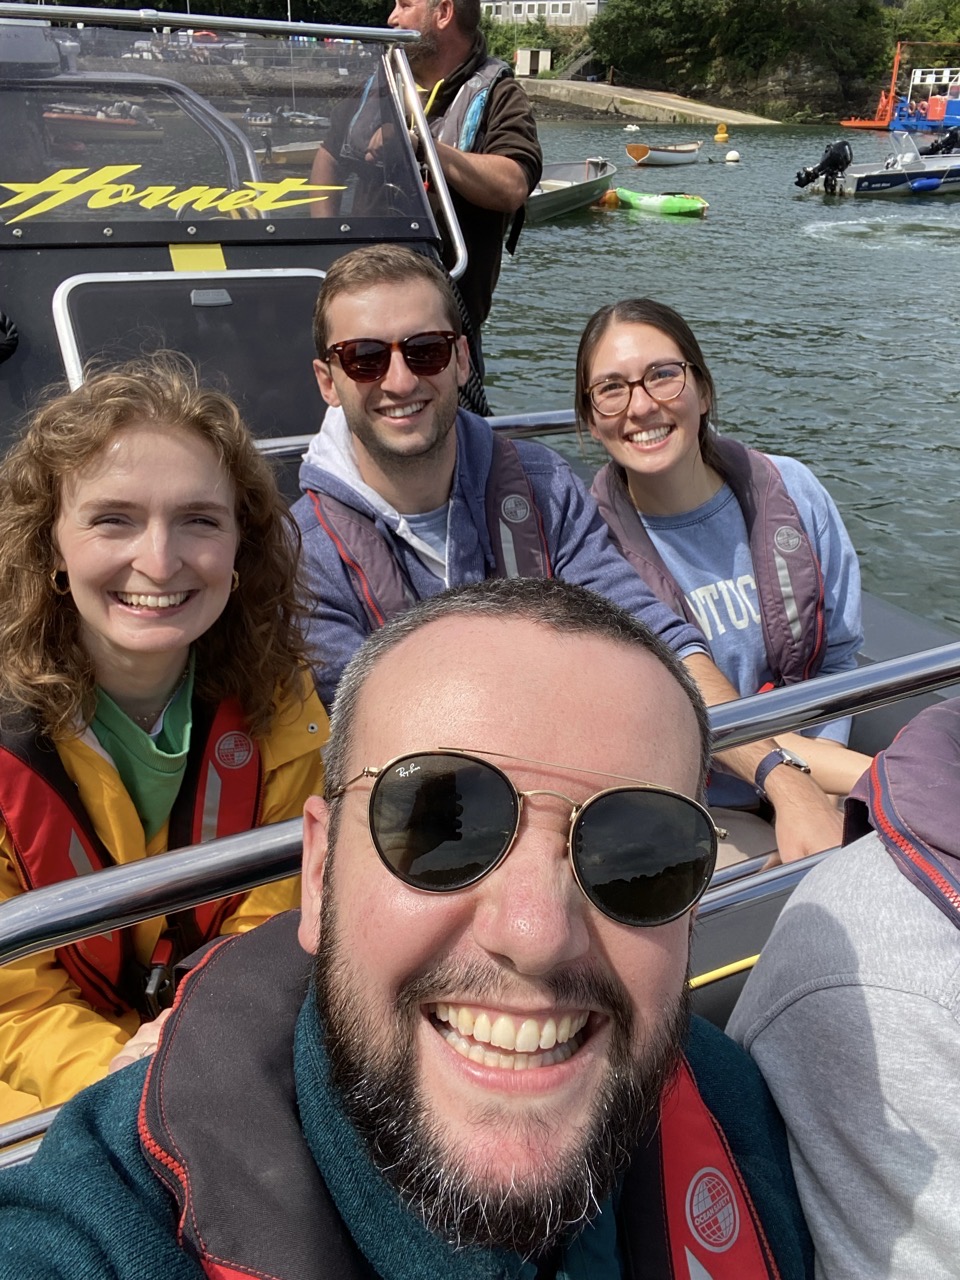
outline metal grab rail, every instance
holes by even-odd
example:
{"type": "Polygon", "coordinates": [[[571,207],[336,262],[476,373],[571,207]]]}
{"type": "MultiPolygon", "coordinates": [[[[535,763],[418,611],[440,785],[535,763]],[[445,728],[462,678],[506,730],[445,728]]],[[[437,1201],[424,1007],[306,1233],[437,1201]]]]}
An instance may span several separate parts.
{"type": "MultiPolygon", "coordinates": [[[[416,125],[416,132],[424,151],[427,167],[446,227],[450,245],[453,247],[455,260],[448,273],[452,279],[457,280],[463,275],[468,263],[468,254],[463,236],[453,205],[448,185],[437,153],[434,139],[430,131],[413,75],[405,55],[400,49],[393,49],[390,65],[400,84],[403,100],[400,107],[407,106],[416,125]]],[[[406,121],[406,113],[402,111],[402,116],[406,121]]]]}
{"type": "MultiPolygon", "coordinates": [[[[299,872],[302,827],[297,819],[264,828],[31,891],[0,906],[0,964],[40,951],[248,889],[299,872]]],[[[901,697],[934,690],[960,680],[960,641],[939,648],[719,706],[710,710],[718,746],[731,746],[791,728],[799,728],[887,704],[901,697]]],[[[737,883],[718,888],[720,892],[740,893],[744,883],[737,877],[737,883]]],[[[752,878],[762,888],[763,877],[752,878]]],[[[709,910],[705,899],[701,915],[709,910]]]]}
{"type": "Polygon", "coordinates": [[[841,672],[713,707],[710,712],[716,751],[799,727],[808,727],[860,712],[886,706],[905,697],[934,691],[960,680],[960,641],[895,658],[847,672],[841,672]]]}
{"type": "Polygon", "coordinates": [[[251,889],[258,885],[299,873],[302,847],[300,819],[293,819],[239,835],[223,838],[128,865],[115,867],[24,893],[0,906],[0,963],[6,963],[40,951],[251,889]]]}
{"type": "MultiPolygon", "coordinates": [[[[575,425],[575,415],[572,409],[559,408],[554,410],[491,416],[487,420],[494,430],[521,437],[571,432],[575,425]]],[[[266,456],[278,461],[296,461],[306,452],[315,433],[287,436],[264,437],[256,439],[257,448],[266,456]]]]}
{"type": "Polygon", "coordinates": [[[124,26],[149,29],[159,27],[216,30],[278,36],[288,39],[292,36],[315,36],[319,38],[352,39],[360,42],[397,44],[416,41],[420,33],[412,30],[327,24],[298,21],[295,25],[287,21],[192,13],[158,11],[150,8],[122,9],[87,7],[52,4],[27,4],[19,2],[0,4],[0,16],[27,19],[43,18],[58,23],[84,22],[88,24],[124,26]]]}

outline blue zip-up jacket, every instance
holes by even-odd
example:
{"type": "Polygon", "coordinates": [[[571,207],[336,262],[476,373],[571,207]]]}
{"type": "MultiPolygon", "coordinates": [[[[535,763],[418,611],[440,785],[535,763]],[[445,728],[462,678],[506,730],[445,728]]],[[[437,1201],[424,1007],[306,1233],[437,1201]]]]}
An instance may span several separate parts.
{"type": "MultiPolygon", "coordinates": [[[[336,547],[319,522],[308,491],[329,495],[372,520],[391,548],[415,599],[427,599],[447,588],[484,580],[497,570],[486,521],[485,494],[493,448],[493,431],[485,420],[461,409],[457,415],[457,459],[448,509],[446,570],[400,515],[362,481],[355,465],[349,431],[341,411],[330,409],[325,417],[323,430],[314,438],[300,471],[300,485],[305,494],[292,508],[303,538],[303,568],[310,595],[309,639],[318,694],[329,709],[342,671],[372,628],[336,547]],[[438,572],[431,571],[424,559],[433,562],[438,572]]],[[[589,588],[638,617],[682,657],[707,650],[700,633],[658,600],[648,586],[613,546],[593,498],[560,455],[536,442],[515,441],[539,511],[554,577],[589,588]]]]}

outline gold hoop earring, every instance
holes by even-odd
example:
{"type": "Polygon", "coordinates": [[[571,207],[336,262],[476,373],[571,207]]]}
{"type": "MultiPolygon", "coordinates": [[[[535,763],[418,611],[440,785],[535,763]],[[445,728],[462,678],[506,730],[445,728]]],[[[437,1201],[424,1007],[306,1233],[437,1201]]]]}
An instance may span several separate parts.
{"type": "Polygon", "coordinates": [[[58,576],[61,571],[56,568],[49,573],[49,579],[54,593],[59,596],[66,596],[70,594],[69,582],[62,586],[58,583],[58,576]]]}
{"type": "Polygon", "coordinates": [[[232,576],[232,580],[231,593],[235,593],[240,584],[240,577],[238,571],[234,568],[232,576]]]}

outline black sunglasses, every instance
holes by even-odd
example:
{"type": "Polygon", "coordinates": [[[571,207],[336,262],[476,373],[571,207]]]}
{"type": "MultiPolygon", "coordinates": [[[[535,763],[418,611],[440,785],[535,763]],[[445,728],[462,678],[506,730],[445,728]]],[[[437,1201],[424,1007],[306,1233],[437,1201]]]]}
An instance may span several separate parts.
{"type": "Polygon", "coordinates": [[[520,791],[499,767],[459,749],[440,748],[401,756],[378,768],[368,767],[329,795],[335,800],[361,778],[375,778],[368,801],[368,821],[375,848],[388,870],[410,886],[429,892],[452,892],[472,886],[505,859],[517,836],[523,801],[526,796],[553,795],[568,801],[572,808],[568,844],[573,873],[582,892],[604,915],[626,925],[646,927],[664,924],[685,914],[702,896],[714,872],[719,831],[704,807],[674,790],[626,779],[631,785],[603,789],[580,804],[553,790],[520,791]]]}
{"type": "Polygon", "coordinates": [[[325,350],[324,359],[329,361],[333,356],[337,357],[344,372],[355,382],[364,383],[378,381],[387,374],[393,350],[399,350],[410,371],[419,376],[434,376],[448,367],[458,336],[451,331],[430,331],[413,335],[400,341],[390,342],[377,339],[356,339],[335,343],[325,350]]]}

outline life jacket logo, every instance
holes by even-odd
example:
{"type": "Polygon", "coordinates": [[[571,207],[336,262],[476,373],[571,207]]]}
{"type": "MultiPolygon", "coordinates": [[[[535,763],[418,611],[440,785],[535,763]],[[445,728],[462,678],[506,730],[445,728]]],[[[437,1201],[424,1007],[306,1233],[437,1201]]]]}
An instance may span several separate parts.
{"type": "Polygon", "coordinates": [[[521,523],[527,519],[530,513],[530,506],[528,500],[521,495],[514,494],[504,498],[501,505],[501,513],[508,522],[516,524],[521,523]]]}
{"type": "Polygon", "coordinates": [[[220,765],[228,769],[239,769],[246,765],[252,757],[254,749],[252,741],[245,733],[238,731],[233,731],[222,734],[215,746],[215,756],[220,765]]]}
{"type": "Polygon", "coordinates": [[[774,543],[781,552],[788,554],[797,550],[801,545],[802,540],[799,532],[794,528],[787,526],[780,526],[774,536],[774,543]]]}
{"type": "Polygon", "coordinates": [[[689,1185],[686,1197],[686,1219],[691,1232],[702,1245],[713,1253],[726,1252],[735,1242],[739,1233],[740,1220],[737,1199],[726,1177],[715,1168],[705,1167],[695,1174],[689,1185]]]}

